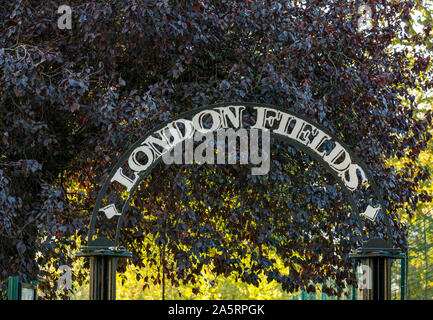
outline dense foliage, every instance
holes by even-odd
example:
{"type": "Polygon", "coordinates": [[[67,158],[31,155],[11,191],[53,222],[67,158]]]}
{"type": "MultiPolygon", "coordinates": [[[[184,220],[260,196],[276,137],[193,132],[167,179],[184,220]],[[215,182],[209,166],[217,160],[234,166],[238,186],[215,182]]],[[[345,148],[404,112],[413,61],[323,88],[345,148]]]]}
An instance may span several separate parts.
{"type": "MultiPolygon", "coordinates": [[[[426,129],[431,124],[431,112],[419,118],[412,89],[431,89],[430,58],[428,54],[431,26],[427,23],[421,33],[404,33],[400,23],[409,25],[415,2],[372,0],[368,2],[373,12],[373,27],[358,33],[359,1],[315,0],[293,1],[167,1],[68,1],[72,9],[72,30],[60,30],[57,26],[59,1],[1,0],[0,5],[0,95],[0,277],[3,282],[11,275],[20,274],[28,280],[42,276],[41,287],[49,298],[55,294],[55,269],[59,264],[71,264],[70,250],[77,249],[79,239],[86,234],[90,214],[98,191],[111,167],[128,145],[158,124],[181,112],[211,103],[233,101],[250,101],[274,104],[305,114],[335,132],[368,166],[381,187],[389,215],[393,218],[394,245],[406,246],[405,228],[398,222],[397,209],[404,207],[410,212],[419,201],[429,200],[425,192],[417,193],[417,186],[428,178],[428,173],[417,159],[430,137],[426,129]],[[388,167],[386,159],[407,157],[406,164],[399,168],[388,167]],[[391,47],[397,39],[413,47],[411,51],[391,47]]],[[[247,166],[157,167],[143,184],[127,217],[122,244],[134,252],[134,264],[157,263],[155,256],[160,256],[167,278],[175,284],[185,281],[194,283],[204,265],[211,265],[217,274],[235,274],[244,282],[256,284],[261,273],[282,284],[284,290],[315,289],[309,283],[324,283],[331,278],[340,290],[353,267],[346,253],[359,244],[360,238],[343,197],[334,180],[306,155],[281,143],[274,143],[270,175],[265,177],[251,177],[247,166]],[[273,254],[284,260],[288,273],[279,272],[273,254]],[[157,252],[162,249],[171,263],[157,252]]],[[[383,233],[383,225],[371,226],[371,234],[383,233]]],[[[159,283],[161,279],[146,279],[148,284],[159,283]]]]}

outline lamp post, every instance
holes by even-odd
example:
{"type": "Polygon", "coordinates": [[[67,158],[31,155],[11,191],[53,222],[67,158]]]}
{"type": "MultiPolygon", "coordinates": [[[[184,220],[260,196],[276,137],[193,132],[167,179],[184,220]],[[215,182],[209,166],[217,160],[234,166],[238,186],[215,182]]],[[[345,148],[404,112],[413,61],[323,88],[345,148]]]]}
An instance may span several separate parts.
{"type": "Polygon", "coordinates": [[[126,258],[132,256],[131,252],[126,251],[124,247],[113,247],[111,240],[104,238],[99,238],[86,247],[83,247],[81,252],[77,253],[76,256],[81,257],[88,257],[90,260],[90,289],[89,300],[116,300],[116,282],[117,260],[119,258],[126,258]]]}
{"type": "Polygon", "coordinates": [[[362,247],[356,249],[354,253],[349,254],[350,257],[361,262],[362,269],[364,273],[363,278],[364,281],[361,285],[363,300],[391,300],[391,264],[394,259],[404,259],[405,257],[400,248],[394,248],[385,240],[377,238],[373,238],[363,243],[362,247]]]}

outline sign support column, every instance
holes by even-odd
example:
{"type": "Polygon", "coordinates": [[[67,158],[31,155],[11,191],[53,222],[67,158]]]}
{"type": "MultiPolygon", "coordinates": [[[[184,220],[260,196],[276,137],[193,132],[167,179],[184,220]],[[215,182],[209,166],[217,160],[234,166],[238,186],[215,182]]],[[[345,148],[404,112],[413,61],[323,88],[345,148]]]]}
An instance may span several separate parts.
{"type": "Polygon", "coordinates": [[[106,247],[93,245],[93,246],[84,247],[81,252],[77,253],[77,257],[86,257],[90,258],[90,289],[89,300],[116,300],[116,282],[117,260],[119,258],[126,258],[132,256],[131,252],[126,251],[124,247],[106,247]]]}
{"type": "Polygon", "coordinates": [[[400,248],[392,248],[386,240],[375,238],[364,243],[362,247],[358,248],[355,252],[350,254],[350,257],[361,261],[362,265],[367,266],[367,274],[365,276],[366,283],[363,283],[362,294],[362,300],[391,300],[391,264],[394,259],[404,259],[404,254],[402,253],[400,248]]]}

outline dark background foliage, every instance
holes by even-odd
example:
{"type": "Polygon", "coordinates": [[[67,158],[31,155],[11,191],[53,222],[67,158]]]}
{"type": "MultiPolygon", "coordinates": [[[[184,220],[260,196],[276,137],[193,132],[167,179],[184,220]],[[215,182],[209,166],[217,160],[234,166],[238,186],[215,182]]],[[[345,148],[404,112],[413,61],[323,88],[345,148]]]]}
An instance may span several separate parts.
{"type": "MultiPolygon", "coordinates": [[[[49,299],[55,296],[54,274],[47,267],[71,263],[70,251],[78,248],[71,235],[84,237],[97,193],[112,165],[133,141],[158,124],[184,111],[212,103],[234,101],[250,101],[274,104],[305,114],[333,131],[367,164],[381,188],[387,207],[387,214],[393,218],[394,245],[404,247],[406,242],[404,227],[398,222],[397,209],[405,207],[409,211],[420,201],[430,200],[426,194],[415,192],[417,186],[428,178],[428,173],[417,161],[418,154],[426,148],[431,114],[419,120],[411,88],[431,89],[431,74],[425,74],[430,60],[424,53],[390,50],[391,42],[398,37],[411,44],[422,44],[428,36],[402,34],[400,23],[409,20],[414,3],[410,1],[367,1],[373,9],[374,27],[362,34],[357,31],[359,1],[207,1],[69,1],[72,11],[73,30],[57,29],[58,1],[2,0],[0,4],[0,95],[0,279],[4,282],[8,276],[20,274],[26,281],[42,276],[40,287],[49,299]],[[400,170],[387,166],[386,159],[408,157],[408,164],[400,170]]],[[[243,281],[256,284],[258,273],[263,270],[267,276],[280,282],[286,290],[307,288],[311,280],[320,283],[333,278],[340,288],[352,268],[346,253],[359,243],[354,224],[347,216],[347,206],[333,180],[305,155],[282,144],[275,144],[270,177],[254,179],[247,168],[203,166],[199,168],[158,166],[146,181],[127,217],[122,244],[134,252],[134,263],[141,264],[140,245],[149,234],[174,257],[175,265],[165,267],[171,281],[194,281],[202,265],[213,262],[218,273],[223,274],[238,271],[243,281]],[[289,275],[280,274],[267,254],[270,249],[274,250],[292,267],[289,275]],[[238,258],[250,253],[256,261],[245,267],[238,258]],[[233,210],[225,200],[238,196],[241,205],[233,210]],[[220,248],[221,255],[209,256],[211,247],[220,248]],[[223,232],[231,235],[229,242],[223,232]]],[[[151,261],[152,248],[148,248],[146,257],[151,261]]],[[[77,274],[76,279],[83,281],[84,274],[77,274]]]]}

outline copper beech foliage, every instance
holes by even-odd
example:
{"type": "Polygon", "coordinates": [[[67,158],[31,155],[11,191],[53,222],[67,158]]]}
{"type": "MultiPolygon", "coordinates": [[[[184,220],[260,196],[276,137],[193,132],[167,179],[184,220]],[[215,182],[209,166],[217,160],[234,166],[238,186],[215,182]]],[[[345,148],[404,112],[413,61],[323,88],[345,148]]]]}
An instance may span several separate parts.
{"type": "MultiPolygon", "coordinates": [[[[406,244],[405,227],[398,222],[397,210],[403,208],[411,211],[419,201],[429,201],[429,195],[415,193],[417,186],[428,178],[428,173],[416,160],[430,138],[431,112],[419,118],[412,89],[431,90],[430,55],[419,47],[428,39],[431,28],[426,24],[424,33],[413,35],[402,33],[401,22],[410,23],[414,1],[367,1],[373,12],[373,27],[363,32],[357,30],[359,1],[320,0],[288,1],[231,1],[226,0],[178,1],[67,1],[72,9],[72,30],[60,30],[57,26],[59,1],[1,0],[0,5],[0,151],[0,277],[4,291],[8,275],[19,275],[27,281],[41,277],[40,287],[48,298],[56,297],[56,276],[47,267],[72,263],[70,249],[77,250],[77,243],[70,238],[75,233],[84,240],[93,204],[106,175],[128,145],[158,124],[184,111],[212,103],[234,101],[251,101],[278,105],[304,114],[332,130],[367,164],[380,188],[393,221],[394,245],[404,248],[406,244]],[[393,157],[409,159],[408,164],[399,170],[386,166],[386,160],[393,157]],[[397,38],[414,47],[412,51],[392,48],[391,43],[397,38]]],[[[134,253],[133,262],[138,265],[162,263],[167,280],[174,284],[195,283],[203,265],[212,265],[217,274],[237,274],[241,281],[256,283],[261,272],[288,291],[313,290],[312,282],[324,285],[324,292],[340,294],[345,280],[353,284],[352,265],[346,254],[360,243],[359,228],[370,229],[370,235],[384,235],[383,224],[359,226],[348,214],[350,209],[335,181],[307,155],[282,143],[273,143],[271,173],[265,177],[252,177],[247,166],[157,166],[145,182],[126,217],[121,243],[134,253]],[[274,255],[284,260],[287,272],[277,269],[274,255]],[[149,234],[155,242],[140,253],[149,234]],[[164,250],[163,259],[157,259],[157,250],[164,250]]],[[[73,275],[79,282],[85,278],[82,270],[73,275]]],[[[145,279],[157,285],[161,278],[145,279]]]]}

